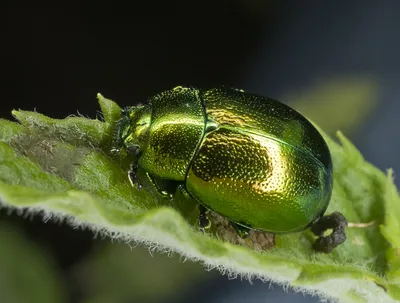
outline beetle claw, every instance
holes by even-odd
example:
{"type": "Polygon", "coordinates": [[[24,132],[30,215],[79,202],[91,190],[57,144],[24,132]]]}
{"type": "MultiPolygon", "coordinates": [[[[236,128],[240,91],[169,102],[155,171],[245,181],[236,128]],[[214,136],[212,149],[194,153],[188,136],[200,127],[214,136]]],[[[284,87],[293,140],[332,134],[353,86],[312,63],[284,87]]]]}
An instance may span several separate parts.
{"type": "Polygon", "coordinates": [[[112,148],[111,150],[111,154],[114,155],[118,155],[119,154],[121,150],[118,148],[112,148]]]}
{"type": "Polygon", "coordinates": [[[233,222],[230,223],[240,238],[245,239],[249,236],[250,229],[233,222]]]}
{"type": "Polygon", "coordinates": [[[164,190],[159,193],[164,197],[162,198],[165,198],[169,200],[173,200],[173,194],[167,191],[164,190]]]}
{"type": "Polygon", "coordinates": [[[200,204],[199,207],[200,214],[199,215],[199,222],[200,230],[203,232],[205,232],[205,230],[210,228],[211,227],[211,223],[208,218],[207,215],[207,210],[204,206],[200,204]]]}

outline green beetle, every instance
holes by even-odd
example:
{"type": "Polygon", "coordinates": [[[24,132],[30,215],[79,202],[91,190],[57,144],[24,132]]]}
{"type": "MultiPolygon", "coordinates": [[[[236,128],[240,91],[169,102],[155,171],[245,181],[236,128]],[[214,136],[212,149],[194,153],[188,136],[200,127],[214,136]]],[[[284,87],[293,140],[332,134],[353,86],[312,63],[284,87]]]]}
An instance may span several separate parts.
{"type": "Polygon", "coordinates": [[[312,231],[319,237],[315,245],[316,250],[328,252],[345,240],[344,230],[347,223],[342,214],[336,213],[323,217],[330,200],[333,185],[332,162],[329,150],[322,136],[308,120],[291,108],[275,100],[229,88],[198,89],[180,86],[152,97],[147,105],[134,106],[125,108],[116,128],[114,150],[123,151],[132,157],[132,166],[128,174],[132,185],[142,187],[136,171],[141,168],[159,193],[172,198],[172,193],[163,191],[158,185],[161,180],[168,180],[180,183],[179,188],[187,198],[196,200],[200,206],[199,224],[201,229],[208,227],[207,211],[211,210],[228,219],[243,238],[250,229],[274,233],[298,232],[312,226],[312,231]],[[334,229],[329,236],[322,235],[328,229],[334,229]]]}

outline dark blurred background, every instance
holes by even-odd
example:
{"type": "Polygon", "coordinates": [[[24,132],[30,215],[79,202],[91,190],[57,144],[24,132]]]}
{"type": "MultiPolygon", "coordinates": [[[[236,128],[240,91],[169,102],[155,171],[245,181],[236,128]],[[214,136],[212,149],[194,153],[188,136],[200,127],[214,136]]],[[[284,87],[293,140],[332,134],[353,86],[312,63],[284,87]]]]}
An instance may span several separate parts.
{"type": "MultiPolygon", "coordinates": [[[[195,1],[133,2],[123,4],[107,1],[64,1],[9,1],[2,4],[0,10],[1,102],[0,117],[11,119],[11,109],[36,110],[49,116],[61,118],[78,112],[94,118],[99,108],[95,97],[98,92],[124,106],[146,101],[147,97],[178,85],[192,85],[200,87],[233,86],[281,100],[302,112],[331,134],[340,129],[355,143],[368,160],[380,168],[400,168],[399,152],[400,72],[399,1],[236,0],[228,1],[195,1]]],[[[155,253],[151,256],[146,249],[113,243],[108,239],[96,239],[91,232],[73,229],[61,223],[43,222],[38,218],[25,219],[0,209],[0,301],[6,303],[41,302],[127,303],[132,302],[230,302],[318,302],[317,298],[284,292],[281,287],[267,283],[230,280],[214,271],[204,271],[201,265],[155,253]]]]}

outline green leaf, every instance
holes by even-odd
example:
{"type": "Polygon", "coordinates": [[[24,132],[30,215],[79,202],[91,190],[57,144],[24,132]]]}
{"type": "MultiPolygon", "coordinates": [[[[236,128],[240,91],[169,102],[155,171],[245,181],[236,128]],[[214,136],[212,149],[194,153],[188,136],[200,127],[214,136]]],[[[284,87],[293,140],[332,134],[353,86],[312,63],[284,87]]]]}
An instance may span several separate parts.
{"type": "Polygon", "coordinates": [[[385,224],[382,224],[380,227],[381,232],[390,244],[390,246],[386,253],[386,256],[388,268],[387,273],[388,278],[400,285],[400,215],[400,198],[396,188],[392,181],[392,172],[393,171],[389,170],[387,186],[384,199],[385,199],[385,224]]]}
{"type": "Polygon", "coordinates": [[[342,134],[338,132],[339,144],[324,135],[331,150],[334,164],[334,190],[328,212],[341,211],[351,224],[347,230],[347,241],[329,254],[315,253],[312,248],[315,238],[310,231],[287,235],[276,236],[276,243],[274,247],[263,252],[228,243],[220,238],[198,232],[193,223],[196,213],[196,208],[180,202],[179,196],[172,204],[162,201],[146,186],[141,192],[131,186],[126,175],[128,164],[125,159],[114,158],[109,152],[115,122],[120,116],[120,108],[113,102],[98,95],[105,121],[80,117],[69,117],[58,121],[33,112],[13,111],[14,115],[18,118],[24,127],[4,120],[0,121],[0,183],[0,200],[3,206],[28,212],[41,213],[46,217],[64,218],[74,226],[83,225],[112,238],[144,243],[163,251],[174,251],[190,259],[202,261],[207,267],[216,268],[225,273],[274,281],[287,284],[300,291],[338,299],[344,302],[400,302],[399,261],[399,223],[400,219],[399,198],[390,173],[386,175],[366,161],[359,152],[342,134]]]}

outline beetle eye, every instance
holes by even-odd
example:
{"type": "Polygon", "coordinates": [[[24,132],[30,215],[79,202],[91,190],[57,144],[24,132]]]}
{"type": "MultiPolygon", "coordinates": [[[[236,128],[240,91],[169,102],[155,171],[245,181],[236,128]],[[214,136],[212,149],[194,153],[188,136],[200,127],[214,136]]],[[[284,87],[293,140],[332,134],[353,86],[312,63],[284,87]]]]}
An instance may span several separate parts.
{"type": "Polygon", "coordinates": [[[140,152],[140,147],[137,145],[131,145],[127,147],[127,152],[131,155],[137,156],[140,152]]]}

